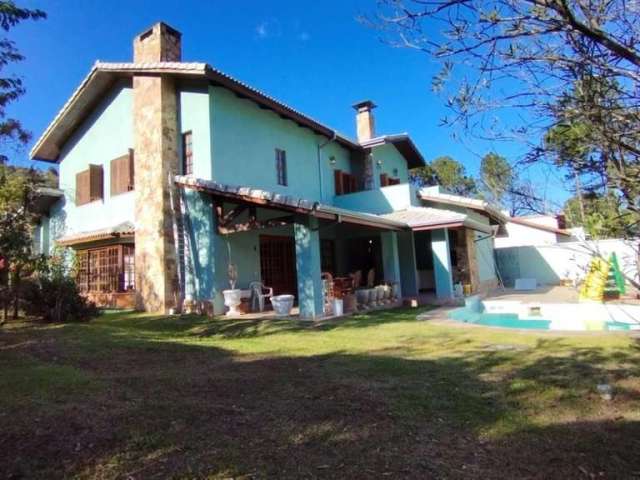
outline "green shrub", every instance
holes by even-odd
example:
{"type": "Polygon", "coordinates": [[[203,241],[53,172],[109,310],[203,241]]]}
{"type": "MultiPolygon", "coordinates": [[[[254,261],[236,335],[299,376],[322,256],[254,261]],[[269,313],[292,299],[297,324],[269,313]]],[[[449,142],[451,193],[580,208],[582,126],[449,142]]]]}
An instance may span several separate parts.
{"type": "Polygon", "coordinates": [[[21,297],[25,313],[46,322],[77,322],[86,321],[100,313],[94,303],[88,301],[81,295],[75,282],[72,278],[65,276],[56,276],[52,277],[41,276],[37,278],[26,282],[22,285],[21,297]]]}

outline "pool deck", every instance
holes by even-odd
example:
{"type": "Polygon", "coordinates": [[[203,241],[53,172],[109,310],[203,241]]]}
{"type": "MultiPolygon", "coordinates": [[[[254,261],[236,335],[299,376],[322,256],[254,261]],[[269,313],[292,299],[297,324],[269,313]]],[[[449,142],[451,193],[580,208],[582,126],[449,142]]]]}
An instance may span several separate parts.
{"type": "MultiPolygon", "coordinates": [[[[579,292],[576,288],[565,286],[543,286],[531,291],[519,291],[511,288],[497,289],[490,292],[486,297],[487,300],[497,300],[520,301],[529,303],[579,303],[579,292]]],[[[635,297],[636,291],[629,291],[625,296],[615,300],[608,300],[607,303],[618,303],[640,305],[640,300],[635,297]]]]}

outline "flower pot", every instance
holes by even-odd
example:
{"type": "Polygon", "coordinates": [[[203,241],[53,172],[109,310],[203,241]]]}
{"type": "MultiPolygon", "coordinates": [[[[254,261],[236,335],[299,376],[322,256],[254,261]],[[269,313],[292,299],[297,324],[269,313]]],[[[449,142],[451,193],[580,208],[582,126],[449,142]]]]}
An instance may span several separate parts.
{"type": "Polygon", "coordinates": [[[285,294],[285,295],[272,296],[271,301],[272,305],[275,312],[278,316],[289,316],[294,302],[294,296],[285,294]]]}
{"type": "Polygon", "coordinates": [[[341,316],[344,314],[343,305],[344,307],[343,299],[339,298],[334,298],[333,303],[333,315],[336,316],[341,316]]]}
{"type": "Polygon", "coordinates": [[[240,311],[238,309],[239,304],[240,306],[242,291],[239,289],[231,289],[229,290],[223,290],[222,294],[224,298],[224,305],[228,307],[228,311],[226,312],[226,316],[236,316],[240,315],[240,311]]]}
{"type": "Polygon", "coordinates": [[[343,301],[344,311],[348,313],[353,312],[357,310],[357,296],[354,294],[345,294],[343,301]]]}
{"type": "Polygon", "coordinates": [[[369,302],[369,296],[370,294],[368,289],[357,289],[356,292],[357,304],[362,308],[366,308],[369,302]]]}

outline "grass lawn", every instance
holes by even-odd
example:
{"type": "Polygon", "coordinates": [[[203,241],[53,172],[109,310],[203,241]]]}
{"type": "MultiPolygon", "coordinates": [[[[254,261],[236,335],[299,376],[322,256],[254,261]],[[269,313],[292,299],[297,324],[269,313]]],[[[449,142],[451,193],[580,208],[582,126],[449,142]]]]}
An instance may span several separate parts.
{"type": "Polygon", "coordinates": [[[87,324],[56,326],[10,324],[0,330],[0,478],[484,478],[640,478],[640,341],[624,334],[566,336],[459,327],[416,320],[416,310],[398,310],[358,316],[313,329],[289,321],[213,320],[195,316],[167,317],[109,314],[87,324]],[[601,399],[595,385],[605,382],[615,387],[613,400],[601,399]]]}

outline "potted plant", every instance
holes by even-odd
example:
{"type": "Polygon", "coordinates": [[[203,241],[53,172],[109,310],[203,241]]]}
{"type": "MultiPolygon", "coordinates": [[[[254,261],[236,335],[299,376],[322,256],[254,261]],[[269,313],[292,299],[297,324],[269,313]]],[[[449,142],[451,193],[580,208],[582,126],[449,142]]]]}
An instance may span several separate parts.
{"type": "Polygon", "coordinates": [[[225,316],[236,316],[240,314],[238,307],[241,302],[241,290],[235,288],[238,276],[236,264],[230,263],[227,270],[229,282],[231,288],[222,292],[224,299],[224,304],[229,308],[225,316]]]}

